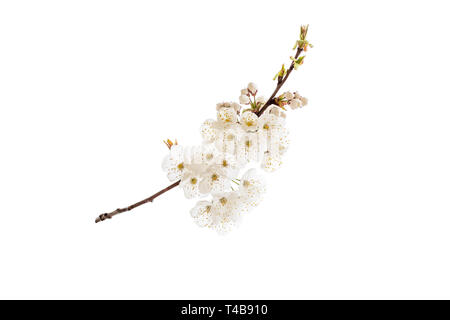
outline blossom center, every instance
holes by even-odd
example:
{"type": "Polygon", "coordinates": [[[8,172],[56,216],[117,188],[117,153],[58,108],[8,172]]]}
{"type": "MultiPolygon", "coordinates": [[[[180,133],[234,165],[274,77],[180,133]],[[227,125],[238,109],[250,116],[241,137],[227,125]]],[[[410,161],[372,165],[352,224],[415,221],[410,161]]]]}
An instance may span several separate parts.
{"type": "Polygon", "coordinates": [[[197,183],[197,179],[196,178],[192,178],[190,182],[191,182],[191,184],[195,185],[197,183]]]}
{"type": "Polygon", "coordinates": [[[218,175],[217,174],[213,174],[211,177],[212,181],[217,181],[218,179],[218,175]]]}
{"type": "Polygon", "coordinates": [[[180,170],[183,170],[184,168],[184,163],[179,163],[181,164],[178,164],[177,168],[180,170]]]}

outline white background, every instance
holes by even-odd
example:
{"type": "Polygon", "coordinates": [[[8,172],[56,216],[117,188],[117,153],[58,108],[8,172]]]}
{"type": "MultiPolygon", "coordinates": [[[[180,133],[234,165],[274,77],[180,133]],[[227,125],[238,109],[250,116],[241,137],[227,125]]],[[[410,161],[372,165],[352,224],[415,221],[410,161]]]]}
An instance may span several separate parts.
{"type": "Polygon", "coordinates": [[[450,201],[450,137],[448,9],[443,1],[4,1],[0,2],[0,139],[1,143],[0,192],[0,298],[196,298],[213,299],[268,298],[307,299],[326,298],[450,298],[450,201]],[[169,184],[159,165],[167,151],[161,139],[175,138],[189,146],[200,142],[198,127],[204,119],[215,116],[215,103],[237,99],[240,91],[250,80],[259,84],[260,90],[268,97],[274,88],[273,75],[288,60],[301,24],[310,23],[309,40],[316,46],[306,54],[305,64],[289,79],[285,89],[298,90],[310,100],[308,107],[288,114],[292,143],[283,168],[267,177],[270,189],[264,202],[233,232],[225,237],[197,227],[188,213],[195,201],[186,200],[180,190],[171,191],[154,202],[100,224],[92,223],[98,214],[139,201],[169,184]]]}

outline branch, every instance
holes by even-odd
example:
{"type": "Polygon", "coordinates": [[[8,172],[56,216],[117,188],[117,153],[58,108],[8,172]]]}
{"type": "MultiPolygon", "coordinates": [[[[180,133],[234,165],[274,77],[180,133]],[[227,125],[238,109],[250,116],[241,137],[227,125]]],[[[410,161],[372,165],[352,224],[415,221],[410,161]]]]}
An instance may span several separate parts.
{"type": "MultiPolygon", "coordinates": [[[[154,199],[168,191],[174,188],[180,184],[181,180],[178,181],[161,190],[153,195],[147,198],[127,207],[123,208],[119,208],[109,213],[104,213],[96,218],[95,223],[97,223],[111,218],[116,215],[124,212],[129,211],[144,204],[149,202],[153,202],[154,199]]],[[[275,101],[274,99],[276,95],[286,81],[290,74],[294,68],[294,62],[293,60],[284,77],[278,79],[278,83],[274,91],[270,97],[264,105],[256,114],[259,118],[267,108],[275,101]]],[[[303,47],[298,47],[294,60],[298,58],[303,50],[303,47]]]]}
{"type": "Polygon", "coordinates": [[[154,199],[175,187],[179,185],[181,181],[182,180],[178,180],[178,181],[161,190],[153,195],[147,198],[127,207],[123,208],[119,208],[109,213],[104,213],[100,215],[100,216],[96,218],[95,223],[97,223],[103,221],[107,219],[111,219],[114,216],[123,212],[129,211],[144,204],[149,202],[153,202],[154,199]]]}
{"type": "MultiPolygon", "coordinates": [[[[278,81],[278,83],[274,91],[270,97],[261,109],[256,113],[258,117],[262,115],[265,110],[272,104],[273,104],[275,96],[284,84],[292,71],[293,71],[294,67],[294,62],[293,60],[283,79],[278,81]]],[[[295,55],[294,60],[298,58],[303,50],[303,47],[298,47],[297,51],[295,55]]]]}

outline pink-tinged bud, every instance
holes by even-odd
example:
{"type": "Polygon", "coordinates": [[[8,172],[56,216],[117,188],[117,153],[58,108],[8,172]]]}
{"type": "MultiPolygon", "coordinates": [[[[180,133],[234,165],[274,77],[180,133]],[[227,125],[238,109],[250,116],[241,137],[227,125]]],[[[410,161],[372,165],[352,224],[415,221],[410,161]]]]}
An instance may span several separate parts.
{"type": "Polygon", "coordinates": [[[247,88],[249,92],[253,95],[256,95],[258,89],[257,88],[256,84],[252,82],[249,83],[247,88]]]}

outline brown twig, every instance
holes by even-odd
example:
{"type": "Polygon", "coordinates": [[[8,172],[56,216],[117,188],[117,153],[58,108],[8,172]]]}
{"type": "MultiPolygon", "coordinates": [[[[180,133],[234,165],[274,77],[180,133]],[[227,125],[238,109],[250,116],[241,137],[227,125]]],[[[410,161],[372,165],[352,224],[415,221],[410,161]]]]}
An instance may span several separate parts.
{"type": "Polygon", "coordinates": [[[161,190],[153,195],[147,198],[127,207],[123,208],[119,208],[109,213],[104,213],[97,217],[95,221],[95,223],[97,223],[103,221],[107,219],[111,219],[114,216],[123,212],[129,211],[144,204],[149,202],[153,202],[154,199],[175,187],[179,185],[181,181],[179,179],[178,181],[161,190]]]}
{"type": "MultiPolygon", "coordinates": [[[[272,104],[275,102],[274,98],[278,92],[284,84],[292,71],[293,71],[295,62],[293,60],[292,62],[284,77],[284,78],[278,80],[278,83],[274,91],[270,97],[261,109],[257,112],[256,113],[258,117],[262,115],[265,110],[272,104]]],[[[298,47],[297,51],[295,55],[294,60],[298,58],[303,50],[303,47],[298,47]]]]}

